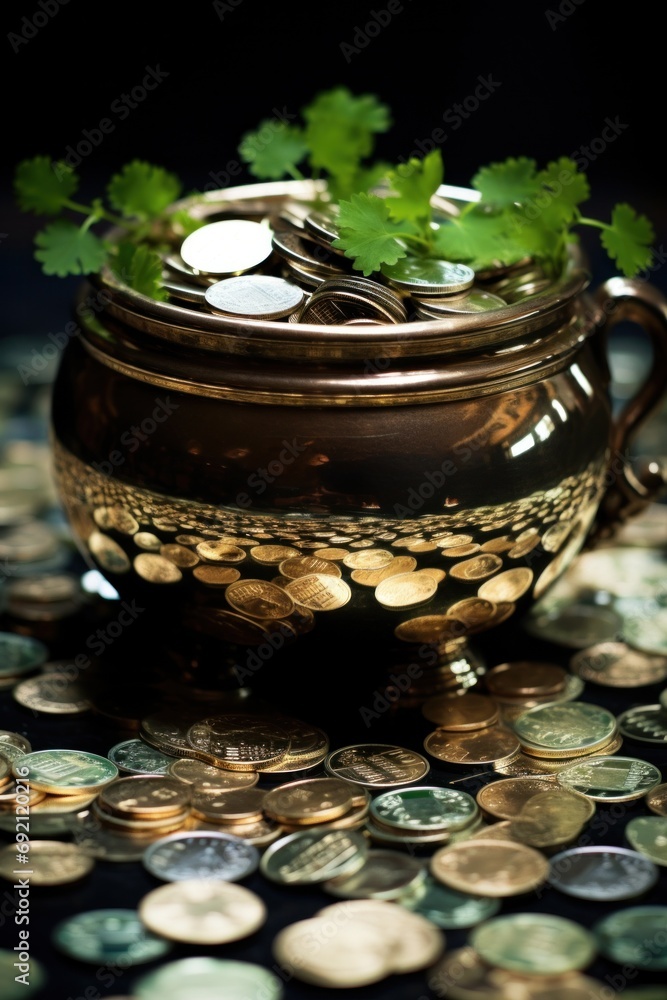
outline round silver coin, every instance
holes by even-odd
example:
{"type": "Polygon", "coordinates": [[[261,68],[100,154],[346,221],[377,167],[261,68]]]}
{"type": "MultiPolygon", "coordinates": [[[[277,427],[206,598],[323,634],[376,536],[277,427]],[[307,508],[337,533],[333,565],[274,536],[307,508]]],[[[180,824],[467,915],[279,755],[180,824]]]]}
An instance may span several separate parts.
{"type": "Polygon", "coordinates": [[[224,279],[209,286],[205,292],[206,303],[214,311],[229,315],[260,319],[280,319],[296,311],[302,304],[305,294],[301,288],[281,277],[259,274],[248,274],[224,279]]]}
{"type": "Polygon", "coordinates": [[[256,847],[241,838],[222,832],[195,831],[171,834],[152,843],[143,853],[142,860],[145,868],[158,878],[168,882],[196,879],[215,879],[233,882],[244,878],[254,872],[259,865],[260,853],[256,847]]]}
{"type": "Polygon", "coordinates": [[[183,261],[197,272],[221,277],[242,274],[259,266],[269,258],[273,251],[271,230],[261,223],[239,219],[231,219],[206,224],[187,236],[180,247],[180,254],[183,261]]]}
{"type": "Polygon", "coordinates": [[[659,869],[651,860],[634,850],[618,847],[595,845],[571,848],[554,855],[550,860],[549,883],[567,895],[595,901],[607,901],[631,899],[641,895],[653,887],[659,878],[659,869]]]}

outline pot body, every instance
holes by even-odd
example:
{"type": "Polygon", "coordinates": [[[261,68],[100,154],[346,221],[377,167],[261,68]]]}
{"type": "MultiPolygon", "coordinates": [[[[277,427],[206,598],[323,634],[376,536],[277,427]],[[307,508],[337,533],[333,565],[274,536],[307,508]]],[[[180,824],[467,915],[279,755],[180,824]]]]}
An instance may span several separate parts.
{"type": "Polygon", "coordinates": [[[88,563],[106,576],[124,599],[158,612],[166,643],[186,657],[203,643],[213,660],[225,661],[238,683],[246,683],[261,666],[295,656],[339,657],[366,671],[372,658],[391,668],[414,661],[425,665],[436,652],[519,616],[558,578],[585,543],[611,487],[617,486],[618,425],[612,418],[602,332],[609,316],[588,293],[586,275],[578,271],[554,294],[508,310],[507,322],[480,337],[468,319],[459,330],[426,322],[350,336],[349,330],[299,330],[299,324],[256,323],[241,331],[225,324],[219,339],[195,318],[191,329],[156,312],[149,321],[112,286],[94,285],[103,307],[65,350],[53,391],[52,436],[57,488],[77,542],[88,563]]]}

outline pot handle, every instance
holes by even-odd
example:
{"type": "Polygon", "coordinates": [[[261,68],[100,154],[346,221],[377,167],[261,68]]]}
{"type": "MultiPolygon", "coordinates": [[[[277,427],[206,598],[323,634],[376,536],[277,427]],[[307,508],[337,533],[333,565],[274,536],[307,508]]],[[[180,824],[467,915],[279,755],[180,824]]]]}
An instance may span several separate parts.
{"type": "Polygon", "coordinates": [[[635,516],[655,499],[667,480],[667,471],[660,459],[642,458],[633,464],[630,458],[630,443],[641,426],[659,405],[667,388],[667,298],[654,286],[643,279],[616,276],[601,285],[594,297],[603,314],[597,328],[593,343],[609,382],[608,340],[611,330],[620,322],[629,320],[638,324],[649,336],[653,352],[653,360],[650,372],[613,421],[610,438],[610,456],[608,470],[609,485],[602,497],[594,525],[587,541],[589,547],[613,535],[629,519],[635,516]]]}

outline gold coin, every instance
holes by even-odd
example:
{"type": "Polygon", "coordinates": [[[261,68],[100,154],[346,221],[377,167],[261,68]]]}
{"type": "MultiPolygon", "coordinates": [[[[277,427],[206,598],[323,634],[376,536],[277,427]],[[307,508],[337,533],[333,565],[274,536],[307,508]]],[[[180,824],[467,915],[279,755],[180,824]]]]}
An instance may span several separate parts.
{"type": "Polygon", "coordinates": [[[667,783],[661,783],[649,791],[645,797],[645,802],[648,809],[653,813],[660,816],[667,816],[667,783]]]}
{"type": "Polygon", "coordinates": [[[493,696],[506,697],[539,697],[556,694],[563,689],[567,675],[565,669],[556,664],[538,661],[513,661],[499,664],[487,671],[484,678],[485,685],[493,696]]]}
{"type": "Polygon", "coordinates": [[[159,554],[181,568],[190,568],[196,566],[200,561],[199,557],[189,549],[176,543],[165,544],[160,546],[159,554]]]}
{"type": "Polygon", "coordinates": [[[225,586],[238,580],[241,575],[239,571],[231,567],[218,566],[205,564],[207,565],[198,565],[193,571],[193,577],[206,585],[215,587],[220,586],[225,586]]]}
{"type": "Polygon", "coordinates": [[[411,572],[417,568],[417,560],[411,556],[399,556],[393,558],[391,562],[378,569],[354,569],[351,573],[351,578],[354,582],[364,586],[375,587],[384,580],[397,575],[411,572]]]}
{"type": "Polygon", "coordinates": [[[219,789],[240,789],[253,787],[259,781],[259,773],[252,771],[243,772],[226,770],[207,763],[199,759],[183,757],[175,760],[168,766],[168,771],[171,776],[193,786],[193,790],[200,792],[212,791],[219,789]]]}
{"type": "Polygon", "coordinates": [[[160,555],[149,553],[142,553],[133,559],[134,568],[138,575],[150,583],[163,584],[173,584],[178,582],[183,578],[180,570],[174,563],[160,555]]]}
{"type": "Polygon", "coordinates": [[[480,551],[481,547],[478,543],[467,543],[469,544],[447,547],[442,550],[443,556],[447,558],[456,559],[472,555],[480,551]]]}
{"type": "Polygon", "coordinates": [[[329,822],[342,816],[352,808],[353,800],[353,787],[350,783],[335,777],[305,779],[291,782],[265,793],[264,810],[267,816],[281,823],[304,825],[329,822]]]}
{"type": "Polygon", "coordinates": [[[438,547],[444,550],[449,548],[453,548],[473,543],[473,536],[466,534],[455,535],[451,533],[436,539],[436,543],[438,547]]]}
{"type": "Polygon", "coordinates": [[[341,561],[348,555],[349,551],[348,549],[339,547],[324,547],[315,549],[318,558],[334,561],[341,561]]]}
{"type": "Polygon", "coordinates": [[[399,624],[394,630],[394,634],[398,639],[408,642],[436,643],[450,639],[457,639],[466,634],[466,630],[461,621],[448,615],[428,615],[408,620],[399,624]]]}
{"type": "Polygon", "coordinates": [[[290,614],[294,609],[294,602],[291,596],[285,590],[266,581],[255,579],[243,579],[229,585],[225,593],[225,598],[233,609],[250,617],[262,619],[281,618],[290,614]]]}
{"type": "Polygon", "coordinates": [[[387,550],[381,549],[370,548],[363,550],[350,553],[343,559],[344,565],[351,569],[369,570],[382,568],[390,564],[395,558],[392,553],[387,550]]]}
{"type": "Polygon", "coordinates": [[[237,545],[224,540],[214,540],[200,542],[196,547],[197,554],[203,559],[213,563],[238,563],[243,561],[246,557],[245,551],[237,545]]]}
{"type": "Polygon", "coordinates": [[[266,792],[256,787],[230,789],[193,789],[191,804],[191,809],[194,816],[215,823],[237,823],[256,822],[262,819],[263,811],[263,804],[266,792]]]}
{"type": "Polygon", "coordinates": [[[518,567],[500,573],[480,586],[477,593],[479,597],[494,602],[515,602],[529,589],[534,577],[534,571],[526,567],[518,567]]]}
{"type": "Polygon", "coordinates": [[[138,916],[150,931],[170,940],[199,946],[216,945],[243,939],[254,933],[266,922],[267,908],[258,895],[237,883],[214,879],[192,879],[168,883],[151,891],[138,902],[138,916]]]}
{"type": "Polygon", "coordinates": [[[250,549],[249,553],[252,559],[263,565],[277,565],[281,562],[292,557],[300,556],[300,550],[293,547],[281,545],[266,544],[264,545],[255,545],[250,549]]]}
{"type": "Polygon", "coordinates": [[[523,894],[537,889],[547,881],[550,871],[549,860],[536,849],[515,842],[480,838],[468,840],[439,848],[430,859],[429,868],[432,876],[451,889],[475,895],[500,898],[523,894]]]}
{"type": "Polygon", "coordinates": [[[391,609],[409,608],[426,603],[433,597],[437,590],[437,582],[431,578],[417,573],[405,573],[385,579],[375,588],[375,597],[382,606],[391,609]]]}
{"type": "Polygon", "coordinates": [[[437,550],[437,545],[435,541],[420,540],[422,541],[410,543],[407,547],[408,551],[417,553],[424,552],[428,552],[437,550]]]}
{"type": "Polygon", "coordinates": [[[76,714],[90,711],[91,705],[86,689],[76,680],[69,681],[64,674],[52,670],[19,682],[12,690],[12,696],[16,702],[34,711],[49,714],[76,714]]]}
{"type": "Polygon", "coordinates": [[[533,550],[541,541],[536,529],[531,529],[533,533],[517,541],[515,545],[507,551],[508,558],[517,559],[523,557],[533,550]]]}
{"type": "Polygon", "coordinates": [[[445,580],[447,575],[445,570],[435,567],[426,567],[417,571],[418,574],[422,574],[430,577],[438,584],[445,580]]]}
{"type": "Polygon", "coordinates": [[[493,539],[489,539],[481,545],[481,550],[484,552],[489,552],[499,554],[510,550],[514,545],[514,539],[507,535],[503,535],[493,539]]]}
{"type": "Polygon", "coordinates": [[[274,937],[272,946],[273,956],[282,968],[290,969],[298,980],[320,987],[347,988],[361,987],[378,982],[392,973],[392,940],[383,928],[357,921],[334,922],[325,915],[300,920],[285,927],[274,937]]]}
{"type": "Polygon", "coordinates": [[[539,849],[558,846],[569,843],[577,837],[585,823],[595,814],[595,804],[584,796],[566,792],[564,789],[552,789],[532,795],[524,804],[515,818],[511,820],[513,834],[522,842],[539,849]]]}
{"type": "MultiPolygon", "coordinates": [[[[484,553],[454,565],[450,571],[450,575],[456,579],[467,581],[475,581],[490,576],[498,570],[502,565],[502,559],[498,556],[492,553],[484,553]]],[[[482,597],[488,596],[480,594],[482,597]]]]}
{"type": "Polygon", "coordinates": [[[434,723],[441,729],[455,731],[477,730],[493,725],[498,719],[498,709],[491,699],[484,695],[467,692],[461,695],[448,696],[444,695],[436,695],[427,699],[422,706],[422,713],[425,718],[434,723]]]}
{"type": "Polygon", "coordinates": [[[285,590],[294,601],[314,611],[338,610],[350,601],[352,594],[349,586],[344,580],[324,574],[311,574],[293,581],[285,586],[285,590]]]}
{"type": "Polygon", "coordinates": [[[511,731],[499,725],[492,725],[486,728],[461,733],[437,729],[424,739],[424,748],[432,757],[450,763],[461,765],[505,764],[512,760],[519,753],[520,747],[519,741],[511,731]]]}
{"type": "Polygon", "coordinates": [[[124,573],[129,571],[131,565],[130,560],[121,546],[102,532],[95,531],[86,539],[89,550],[98,563],[106,570],[112,573],[124,573]]]}
{"type": "Polygon", "coordinates": [[[23,867],[29,874],[29,882],[31,886],[52,886],[61,885],[76,881],[90,873],[94,866],[94,859],[86,854],[75,844],[49,840],[29,840],[28,851],[22,851],[26,844],[9,844],[0,850],[0,876],[14,883],[19,875],[18,869],[23,867]],[[27,863],[22,866],[18,861],[19,856],[25,859],[27,863]]]}
{"type": "Polygon", "coordinates": [[[278,568],[281,575],[289,580],[293,580],[317,573],[338,577],[342,577],[342,572],[335,562],[322,559],[315,556],[307,556],[299,555],[281,561],[278,568]]]}
{"type": "Polygon", "coordinates": [[[117,779],[103,789],[98,798],[99,805],[110,814],[124,818],[154,819],[170,817],[189,807],[191,795],[189,787],[176,779],[159,775],[132,775],[117,779]]]}
{"type": "Polygon", "coordinates": [[[479,790],[476,796],[477,803],[484,814],[503,820],[512,820],[518,817],[527,801],[533,796],[541,792],[552,791],[558,788],[555,777],[549,776],[529,776],[525,777],[504,778],[491,782],[479,790]]]}

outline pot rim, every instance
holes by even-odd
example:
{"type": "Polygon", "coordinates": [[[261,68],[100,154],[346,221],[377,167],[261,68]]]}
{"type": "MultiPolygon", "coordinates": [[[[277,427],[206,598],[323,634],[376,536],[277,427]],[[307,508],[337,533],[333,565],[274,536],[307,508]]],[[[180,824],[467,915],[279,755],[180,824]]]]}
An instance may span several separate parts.
{"type": "MultiPolygon", "coordinates": [[[[572,247],[564,273],[546,289],[517,302],[482,314],[478,313],[366,327],[252,319],[202,312],[169,302],[160,302],[131,288],[106,266],[98,274],[89,276],[89,281],[105,298],[105,310],[128,326],[163,340],[207,352],[280,357],[350,360],[374,357],[380,351],[399,357],[461,352],[493,344],[499,344],[566,318],[573,300],[589,286],[591,276],[572,247]]],[[[280,207],[287,198],[311,200],[324,190],[321,182],[289,180],[253,183],[193,194],[174,202],[172,211],[186,209],[200,219],[227,214],[250,214],[239,210],[252,205],[252,213],[266,215],[280,207]]],[[[473,190],[442,186],[436,193],[445,197],[452,191],[463,193],[473,190]]],[[[112,240],[120,234],[113,229],[108,236],[112,240]]]]}

